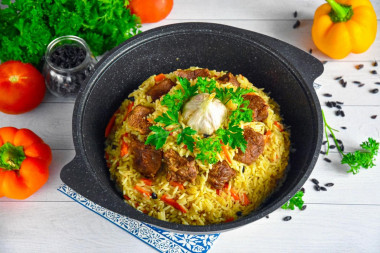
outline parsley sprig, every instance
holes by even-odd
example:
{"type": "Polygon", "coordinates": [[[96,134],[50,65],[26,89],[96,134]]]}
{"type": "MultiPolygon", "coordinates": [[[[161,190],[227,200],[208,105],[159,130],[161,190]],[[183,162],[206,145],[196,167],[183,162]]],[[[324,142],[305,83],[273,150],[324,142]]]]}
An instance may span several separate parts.
{"type": "Polygon", "coordinates": [[[185,143],[190,151],[194,152],[194,148],[196,148],[196,159],[212,164],[218,161],[217,156],[222,150],[222,145],[228,145],[233,148],[239,148],[245,153],[247,142],[244,138],[243,129],[239,126],[241,121],[246,122],[252,121],[252,110],[248,108],[249,102],[243,99],[243,95],[255,91],[252,89],[244,89],[240,87],[236,88],[217,88],[215,79],[198,77],[196,82],[193,86],[187,78],[176,77],[182,88],[164,96],[161,103],[168,108],[167,112],[156,118],[155,122],[163,124],[163,126],[151,126],[152,134],[148,136],[146,144],[152,144],[158,149],[164,145],[170,133],[180,130],[177,136],[177,144],[185,143]],[[206,138],[198,138],[196,141],[193,136],[197,132],[189,127],[183,129],[178,120],[180,111],[184,103],[193,96],[199,93],[215,93],[217,98],[225,104],[231,101],[236,105],[237,109],[231,112],[229,119],[229,123],[227,129],[219,128],[213,136],[206,138]],[[173,126],[177,126],[171,130],[167,130],[168,126],[173,126]]]}
{"type": "Polygon", "coordinates": [[[100,55],[116,46],[140,32],[140,24],[137,16],[131,14],[130,10],[126,8],[128,1],[120,0],[94,1],[72,0],[17,0],[13,3],[9,0],[3,0],[0,2],[8,7],[0,8],[0,59],[3,63],[8,60],[19,60],[28,63],[39,64],[48,44],[54,39],[60,36],[67,35],[75,35],[84,39],[89,45],[94,56],[100,55]]]}
{"type": "Polygon", "coordinates": [[[351,168],[346,172],[356,174],[360,171],[360,168],[364,168],[366,169],[374,167],[375,156],[377,156],[379,148],[379,143],[372,138],[368,138],[368,140],[364,142],[360,145],[363,150],[356,150],[355,152],[344,154],[340,147],[340,146],[333,132],[338,132],[338,130],[334,129],[327,122],[323,110],[322,111],[322,115],[324,123],[324,129],[327,142],[327,147],[326,154],[327,156],[330,148],[329,140],[327,131],[329,131],[334,141],[339,152],[342,156],[341,164],[347,164],[351,168]]]}
{"type": "Polygon", "coordinates": [[[297,206],[301,211],[304,203],[303,199],[304,193],[303,191],[298,191],[290,200],[281,207],[283,209],[287,209],[294,210],[297,206]]]}

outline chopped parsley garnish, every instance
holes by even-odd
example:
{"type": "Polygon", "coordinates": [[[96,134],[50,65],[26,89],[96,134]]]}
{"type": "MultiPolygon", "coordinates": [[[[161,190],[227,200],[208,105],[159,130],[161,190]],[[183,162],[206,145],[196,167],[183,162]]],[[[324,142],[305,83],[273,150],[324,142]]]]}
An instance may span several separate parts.
{"type": "Polygon", "coordinates": [[[252,121],[252,110],[248,108],[249,101],[244,100],[243,95],[254,92],[254,89],[244,89],[240,87],[236,88],[216,88],[216,79],[198,77],[196,83],[192,86],[189,80],[185,78],[177,77],[178,82],[180,83],[182,88],[164,96],[161,103],[162,105],[167,106],[168,110],[160,116],[155,119],[155,122],[164,124],[164,126],[151,126],[152,134],[148,136],[146,144],[152,144],[158,149],[164,145],[170,133],[175,131],[180,130],[177,136],[177,144],[185,143],[190,151],[196,153],[196,159],[212,164],[218,161],[217,156],[222,150],[222,145],[228,145],[233,148],[239,148],[245,153],[247,142],[244,138],[243,129],[239,126],[241,121],[246,122],[252,121]],[[227,129],[219,128],[213,137],[195,140],[193,136],[197,132],[189,127],[183,128],[178,121],[180,111],[184,103],[198,93],[215,93],[215,97],[225,104],[230,101],[236,105],[237,109],[231,112],[227,129]],[[173,130],[167,130],[166,128],[172,125],[179,126],[173,130]]]}
{"type": "Polygon", "coordinates": [[[197,143],[196,145],[200,152],[196,155],[196,159],[212,164],[216,163],[218,160],[216,155],[222,151],[222,144],[220,143],[220,139],[217,137],[209,137],[211,138],[198,139],[197,143]]]}
{"type": "Polygon", "coordinates": [[[298,191],[290,200],[281,207],[283,209],[287,209],[294,210],[297,206],[301,211],[304,203],[304,202],[302,198],[304,196],[304,192],[302,191],[298,191]]]}
{"type": "Polygon", "coordinates": [[[145,143],[146,144],[151,144],[155,146],[157,150],[161,148],[165,143],[170,133],[170,132],[166,130],[159,126],[151,126],[150,129],[151,129],[153,134],[149,135],[145,143]]]}
{"type": "Polygon", "coordinates": [[[197,132],[196,131],[189,127],[185,127],[182,132],[177,135],[177,144],[179,144],[184,143],[188,148],[191,152],[193,152],[194,144],[194,138],[190,136],[193,135],[197,132]]]}
{"type": "Polygon", "coordinates": [[[327,144],[326,156],[330,150],[329,137],[327,131],[329,131],[334,141],[339,152],[342,156],[341,164],[347,164],[351,168],[346,172],[350,173],[357,174],[362,167],[366,169],[374,167],[375,156],[377,156],[379,148],[379,143],[372,138],[368,138],[368,141],[364,142],[360,145],[363,150],[356,150],[355,152],[344,154],[340,147],[340,146],[334,134],[334,131],[338,132],[339,131],[328,125],[323,111],[322,109],[322,113],[324,124],[324,128],[327,144]]]}

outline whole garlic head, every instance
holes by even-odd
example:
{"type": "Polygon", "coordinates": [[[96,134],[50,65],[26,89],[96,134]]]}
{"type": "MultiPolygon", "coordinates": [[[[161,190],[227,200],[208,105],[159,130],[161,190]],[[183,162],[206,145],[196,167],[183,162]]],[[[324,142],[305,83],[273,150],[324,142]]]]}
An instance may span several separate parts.
{"type": "Polygon", "coordinates": [[[202,134],[206,134],[210,135],[216,131],[221,125],[225,119],[227,115],[227,108],[219,99],[215,98],[215,94],[201,93],[191,98],[185,105],[183,110],[183,114],[184,122],[199,133],[202,134]]]}

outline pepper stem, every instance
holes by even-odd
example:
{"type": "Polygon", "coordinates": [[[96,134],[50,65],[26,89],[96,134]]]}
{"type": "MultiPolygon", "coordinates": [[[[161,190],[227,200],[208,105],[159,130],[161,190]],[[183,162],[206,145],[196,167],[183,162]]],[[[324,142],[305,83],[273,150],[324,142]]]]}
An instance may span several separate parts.
{"type": "Polygon", "coordinates": [[[8,142],[6,143],[0,147],[0,168],[6,170],[19,170],[23,161],[24,161],[26,157],[22,146],[17,146],[17,147],[12,144],[8,142]]]}
{"type": "Polygon", "coordinates": [[[326,0],[326,2],[330,5],[332,9],[329,15],[331,19],[334,23],[339,22],[345,22],[351,19],[351,18],[353,14],[353,10],[351,6],[349,5],[345,5],[337,3],[335,0],[326,0]]]}

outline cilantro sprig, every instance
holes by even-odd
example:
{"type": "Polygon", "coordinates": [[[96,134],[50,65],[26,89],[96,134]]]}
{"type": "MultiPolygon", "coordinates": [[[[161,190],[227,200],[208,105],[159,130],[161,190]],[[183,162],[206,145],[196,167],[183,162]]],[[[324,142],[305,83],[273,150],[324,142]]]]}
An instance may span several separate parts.
{"type": "Polygon", "coordinates": [[[304,204],[303,198],[304,194],[304,192],[302,191],[298,191],[290,200],[281,207],[283,209],[287,209],[294,210],[296,206],[297,207],[298,207],[301,211],[304,204]]]}
{"type": "Polygon", "coordinates": [[[218,160],[216,155],[222,151],[222,145],[221,145],[219,137],[212,137],[210,138],[198,139],[197,144],[197,148],[198,148],[200,152],[196,155],[196,159],[212,164],[216,163],[218,160]]]}
{"type": "Polygon", "coordinates": [[[341,149],[339,144],[335,136],[334,132],[340,132],[332,127],[327,123],[323,110],[322,111],[322,115],[324,123],[324,129],[327,142],[327,146],[326,155],[328,155],[330,147],[329,140],[328,131],[329,131],[334,141],[339,152],[342,156],[341,164],[346,164],[351,168],[346,172],[356,174],[360,171],[361,167],[366,169],[371,168],[375,165],[374,161],[376,160],[375,158],[378,154],[379,146],[378,142],[372,138],[368,138],[368,140],[362,143],[360,146],[363,150],[356,150],[355,152],[349,153],[344,154],[344,153],[341,149]]]}

